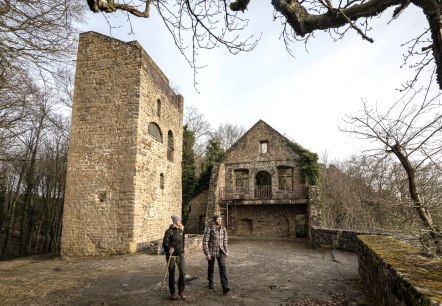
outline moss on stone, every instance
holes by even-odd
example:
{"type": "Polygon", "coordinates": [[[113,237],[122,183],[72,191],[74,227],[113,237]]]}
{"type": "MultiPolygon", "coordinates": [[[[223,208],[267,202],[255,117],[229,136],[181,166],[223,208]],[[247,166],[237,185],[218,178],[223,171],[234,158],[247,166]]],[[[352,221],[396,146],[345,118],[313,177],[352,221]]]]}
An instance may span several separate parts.
{"type": "Polygon", "coordinates": [[[424,295],[423,300],[430,299],[442,303],[442,261],[438,258],[434,258],[422,256],[419,249],[415,248],[404,242],[396,239],[390,236],[364,235],[358,237],[365,247],[369,249],[374,253],[370,259],[376,262],[382,262],[389,267],[396,271],[399,277],[406,281],[420,293],[424,295]]]}

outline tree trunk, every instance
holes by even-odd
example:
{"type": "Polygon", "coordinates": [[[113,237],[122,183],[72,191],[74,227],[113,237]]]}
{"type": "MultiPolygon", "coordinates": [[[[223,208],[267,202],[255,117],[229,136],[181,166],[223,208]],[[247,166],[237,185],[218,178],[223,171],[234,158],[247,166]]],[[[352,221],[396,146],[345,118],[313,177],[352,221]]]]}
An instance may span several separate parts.
{"type": "Polygon", "coordinates": [[[421,8],[428,20],[429,26],[431,32],[432,44],[431,46],[436,65],[436,69],[437,81],[441,90],[442,88],[442,29],[442,6],[439,1],[417,0],[413,1],[413,3],[421,8]]]}
{"type": "Polygon", "coordinates": [[[20,171],[19,177],[18,178],[17,185],[14,195],[11,189],[9,193],[8,200],[7,199],[8,207],[7,216],[5,230],[5,237],[3,243],[3,248],[1,258],[6,259],[7,257],[10,239],[12,234],[14,230],[16,205],[20,198],[21,197],[20,192],[21,185],[25,169],[25,166],[23,165],[20,171]]]}
{"type": "Polygon", "coordinates": [[[31,158],[30,163],[26,177],[26,187],[24,195],[24,205],[22,214],[21,227],[20,242],[20,246],[19,255],[25,255],[29,252],[31,239],[31,232],[30,234],[32,220],[29,217],[30,208],[34,190],[35,182],[35,167],[37,155],[39,144],[40,136],[43,129],[43,122],[45,118],[44,114],[42,114],[38,123],[35,133],[36,133],[35,138],[30,140],[30,145],[29,149],[31,152],[31,158]]]}
{"type": "Polygon", "coordinates": [[[411,164],[408,158],[401,150],[400,145],[396,144],[391,147],[393,152],[400,161],[403,167],[407,174],[409,189],[410,196],[412,200],[414,207],[418,214],[425,227],[429,230],[430,235],[435,245],[436,254],[440,254],[442,253],[440,240],[442,236],[433,223],[430,212],[424,207],[423,202],[417,188],[415,177],[415,170],[411,164]]]}

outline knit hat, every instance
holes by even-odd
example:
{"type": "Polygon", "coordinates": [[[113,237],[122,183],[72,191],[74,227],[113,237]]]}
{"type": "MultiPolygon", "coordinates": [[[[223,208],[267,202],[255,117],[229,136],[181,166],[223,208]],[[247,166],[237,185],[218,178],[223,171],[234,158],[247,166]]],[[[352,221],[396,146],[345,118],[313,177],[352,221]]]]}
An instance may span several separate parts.
{"type": "Polygon", "coordinates": [[[178,215],[173,215],[171,216],[173,223],[176,223],[177,221],[181,221],[181,217],[178,215]]]}
{"type": "Polygon", "coordinates": [[[219,218],[221,218],[221,216],[219,215],[214,215],[213,217],[213,221],[215,221],[219,218]]]}

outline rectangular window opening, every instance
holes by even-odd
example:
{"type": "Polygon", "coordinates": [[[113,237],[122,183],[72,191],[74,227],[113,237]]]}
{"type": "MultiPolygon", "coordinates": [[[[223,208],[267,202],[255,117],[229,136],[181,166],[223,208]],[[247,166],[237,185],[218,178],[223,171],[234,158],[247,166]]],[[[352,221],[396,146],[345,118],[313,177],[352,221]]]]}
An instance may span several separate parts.
{"type": "Polygon", "coordinates": [[[266,154],[268,151],[268,141],[261,141],[260,144],[260,153],[262,154],[266,154]]]}

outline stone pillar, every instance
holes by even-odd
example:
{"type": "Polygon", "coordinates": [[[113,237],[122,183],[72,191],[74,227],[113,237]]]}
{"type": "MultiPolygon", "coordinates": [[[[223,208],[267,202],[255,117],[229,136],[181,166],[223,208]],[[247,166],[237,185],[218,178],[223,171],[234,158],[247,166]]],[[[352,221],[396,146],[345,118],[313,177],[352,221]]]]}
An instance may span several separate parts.
{"type": "Polygon", "coordinates": [[[222,214],[220,203],[220,188],[225,186],[225,167],[224,163],[213,166],[211,174],[208,194],[207,198],[206,221],[206,227],[212,219],[212,216],[216,214],[222,214]]]}
{"type": "Polygon", "coordinates": [[[321,205],[319,193],[318,186],[314,185],[316,186],[308,186],[308,209],[309,221],[308,219],[309,225],[309,237],[311,240],[311,227],[322,227],[321,210],[321,205]]]}

